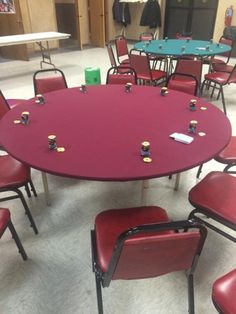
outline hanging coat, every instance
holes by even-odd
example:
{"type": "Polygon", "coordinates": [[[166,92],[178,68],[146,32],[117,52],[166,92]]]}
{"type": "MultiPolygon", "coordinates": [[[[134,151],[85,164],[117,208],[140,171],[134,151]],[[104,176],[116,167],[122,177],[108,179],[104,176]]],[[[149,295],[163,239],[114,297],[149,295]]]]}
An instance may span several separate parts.
{"type": "Polygon", "coordinates": [[[157,0],[148,0],[144,7],[141,18],[140,22],[140,26],[149,26],[149,28],[156,28],[161,26],[161,13],[160,6],[157,0]]]}
{"type": "Polygon", "coordinates": [[[113,15],[113,19],[117,22],[124,25],[125,27],[129,24],[131,23],[131,18],[129,8],[129,4],[127,3],[120,3],[119,0],[114,0],[113,6],[112,9],[113,15]]]}

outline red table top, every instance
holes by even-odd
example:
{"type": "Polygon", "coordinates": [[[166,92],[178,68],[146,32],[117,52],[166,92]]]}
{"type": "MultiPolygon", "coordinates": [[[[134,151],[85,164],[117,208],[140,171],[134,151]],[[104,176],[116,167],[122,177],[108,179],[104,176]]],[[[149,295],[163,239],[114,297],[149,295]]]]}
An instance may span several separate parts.
{"type": "Polygon", "coordinates": [[[169,91],[169,95],[161,96],[159,87],[133,86],[131,93],[124,92],[124,85],[104,85],[102,86],[87,86],[88,92],[84,94],[77,88],[66,89],[45,94],[45,105],[36,104],[34,99],[29,100],[9,111],[0,122],[0,142],[12,156],[34,168],[57,175],[92,180],[126,181],[159,177],[183,171],[210,160],[228,144],[231,136],[231,126],[227,117],[215,106],[193,96],[175,91],[169,91]],[[188,134],[189,120],[198,120],[197,134],[193,134],[194,140],[191,144],[185,144],[175,141],[168,136],[174,132],[188,134]],[[152,163],[144,163],[140,155],[141,143],[146,140],[150,142],[152,163]],[[57,145],[65,147],[64,154],[49,150],[47,137],[51,134],[57,135],[57,145]],[[29,125],[14,124],[14,119],[20,119],[22,111],[30,111],[30,121],[29,125]],[[191,98],[197,99],[197,111],[190,111],[188,105],[191,98]],[[199,136],[198,132],[204,132],[206,136],[199,136]],[[205,106],[207,110],[200,109],[205,106]]]}

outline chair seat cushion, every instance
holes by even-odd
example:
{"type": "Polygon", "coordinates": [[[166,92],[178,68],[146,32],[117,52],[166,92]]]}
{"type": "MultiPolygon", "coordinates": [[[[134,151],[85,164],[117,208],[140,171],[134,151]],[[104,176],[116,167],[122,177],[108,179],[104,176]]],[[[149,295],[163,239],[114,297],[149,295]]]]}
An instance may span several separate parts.
{"type": "Polygon", "coordinates": [[[20,162],[8,155],[5,155],[0,157],[0,189],[2,189],[10,187],[19,187],[25,184],[30,178],[30,168],[24,164],[20,162]]]}
{"type": "Polygon", "coordinates": [[[235,225],[235,231],[236,229],[236,212],[235,208],[236,198],[236,177],[224,172],[215,171],[211,172],[189,191],[189,200],[192,205],[196,208],[200,209],[207,213],[212,214],[224,219],[228,222],[235,225]]]}
{"type": "Polygon", "coordinates": [[[234,269],[234,270],[225,275],[218,279],[217,279],[213,285],[212,294],[212,299],[214,303],[221,312],[225,314],[235,314],[236,312],[236,269],[234,269]]]}
{"type": "Polygon", "coordinates": [[[223,63],[216,63],[212,64],[212,67],[213,71],[220,72],[226,72],[231,73],[233,69],[233,67],[234,66],[223,63]]]}
{"type": "Polygon", "coordinates": [[[232,136],[230,142],[224,150],[219,153],[217,157],[215,157],[215,161],[216,160],[221,163],[226,164],[236,163],[236,136],[232,136]]]}
{"type": "Polygon", "coordinates": [[[226,84],[229,76],[229,73],[223,72],[214,72],[206,74],[205,75],[205,80],[209,80],[217,83],[222,85],[226,84]]]}
{"type": "Polygon", "coordinates": [[[152,80],[156,81],[162,79],[162,78],[166,78],[167,76],[165,71],[159,70],[151,70],[152,80]]]}
{"type": "Polygon", "coordinates": [[[0,237],[2,236],[6,228],[8,223],[10,220],[10,212],[9,210],[4,208],[0,208],[0,237]]]}
{"type": "MultiPolygon", "coordinates": [[[[100,268],[101,266],[102,271],[106,271],[111,258],[113,249],[116,241],[120,234],[133,227],[140,226],[138,225],[166,222],[170,221],[170,220],[165,210],[159,207],[153,206],[149,206],[145,207],[141,207],[120,209],[112,209],[104,211],[97,215],[95,222],[95,229],[97,245],[98,257],[98,261],[100,268]],[[109,237],[107,236],[109,233],[109,237]]],[[[169,233],[166,231],[159,234],[169,233]]]]}

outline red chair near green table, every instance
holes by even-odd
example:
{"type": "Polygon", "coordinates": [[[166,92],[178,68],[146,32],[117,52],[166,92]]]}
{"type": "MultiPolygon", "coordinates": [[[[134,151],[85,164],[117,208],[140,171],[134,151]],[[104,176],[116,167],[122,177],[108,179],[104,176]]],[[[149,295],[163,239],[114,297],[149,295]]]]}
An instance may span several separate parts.
{"type": "Polygon", "coordinates": [[[139,50],[132,49],[130,52],[130,66],[136,71],[138,82],[145,85],[146,84],[150,84],[156,86],[166,82],[167,78],[167,74],[165,71],[159,70],[154,70],[150,68],[150,64],[148,55],[147,53],[138,51],[139,50]]]}
{"type": "Polygon", "coordinates": [[[128,70],[126,70],[127,65],[125,64],[120,64],[118,65],[115,58],[113,50],[111,43],[107,43],[106,45],[109,58],[111,66],[112,67],[117,67],[120,73],[124,73],[128,70]]]}
{"type": "MultiPolygon", "coordinates": [[[[162,67],[162,64],[164,64],[164,71],[167,71],[168,66],[168,62],[166,56],[158,56],[154,54],[148,54],[150,62],[152,63],[152,67],[150,68],[155,69],[157,66],[158,61],[159,63],[159,71],[162,67]]],[[[144,41],[148,43],[149,42],[155,39],[153,33],[146,33],[145,32],[140,34],[139,39],[140,41],[144,41]]]]}
{"type": "Polygon", "coordinates": [[[22,244],[18,235],[11,220],[11,215],[9,209],[4,208],[0,208],[0,238],[2,237],[6,230],[8,228],[18,248],[19,252],[21,255],[23,260],[25,260],[27,259],[27,255],[22,244]]]}
{"type": "Polygon", "coordinates": [[[102,291],[101,287],[109,287],[112,280],[116,280],[121,279],[126,280],[150,278],[159,276],[181,270],[186,272],[188,284],[188,308],[190,314],[194,314],[194,272],[206,238],[207,232],[206,228],[202,225],[191,221],[171,221],[166,211],[159,207],[153,206],[143,207],[105,210],[96,216],[94,230],[91,231],[92,255],[92,263],[95,276],[96,285],[98,310],[99,314],[103,313],[102,291]]]}
{"type": "Polygon", "coordinates": [[[127,41],[125,37],[123,36],[118,36],[115,40],[115,44],[117,57],[118,63],[124,65],[129,65],[130,62],[129,57],[129,51],[127,41]]]}
{"type": "MultiPolygon", "coordinates": [[[[205,64],[209,64],[210,70],[211,71],[219,71],[220,68],[222,70],[224,67],[226,71],[227,69],[227,67],[230,60],[231,56],[232,49],[230,50],[219,55],[214,55],[216,56],[212,57],[203,58],[203,63],[205,64]]],[[[229,46],[232,48],[233,46],[233,41],[232,39],[228,39],[223,36],[222,35],[219,41],[219,44],[224,44],[229,46]]]]}
{"type": "Polygon", "coordinates": [[[178,90],[196,96],[198,92],[199,87],[201,83],[202,65],[202,61],[200,60],[191,60],[179,58],[176,65],[175,72],[171,74],[168,78],[167,83],[167,87],[171,89],[178,90]]]}
{"type": "Polygon", "coordinates": [[[224,72],[214,72],[205,74],[203,84],[202,82],[201,91],[201,95],[205,86],[213,88],[212,89],[211,96],[212,98],[215,90],[216,88],[218,91],[217,100],[221,95],[221,97],[223,108],[224,113],[227,114],[225,99],[224,94],[223,87],[232,83],[236,83],[236,66],[235,64],[230,73],[224,72]]]}

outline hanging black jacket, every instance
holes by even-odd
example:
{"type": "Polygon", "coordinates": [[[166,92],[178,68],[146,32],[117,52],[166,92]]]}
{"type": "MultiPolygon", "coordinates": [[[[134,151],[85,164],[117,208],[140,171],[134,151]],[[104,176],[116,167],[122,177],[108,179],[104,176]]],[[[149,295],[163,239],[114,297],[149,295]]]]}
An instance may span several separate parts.
{"type": "Polygon", "coordinates": [[[127,3],[120,3],[119,0],[114,0],[113,6],[112,9],[113,15],[113,19],[119,23],[123,24],[125,27],[129,24],[131,23],[131,18],[129,8],[129,4],[127,3]]]}
{"type": "Polygon", "coordinates": [[[140,23],[141,26],[149,26],[149,28],[153,28],[160,27],[161,25],[161,13],[160,6],[157,0],[148,0],[145,5],[141,18],[140,23]]]}

